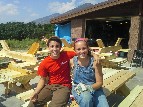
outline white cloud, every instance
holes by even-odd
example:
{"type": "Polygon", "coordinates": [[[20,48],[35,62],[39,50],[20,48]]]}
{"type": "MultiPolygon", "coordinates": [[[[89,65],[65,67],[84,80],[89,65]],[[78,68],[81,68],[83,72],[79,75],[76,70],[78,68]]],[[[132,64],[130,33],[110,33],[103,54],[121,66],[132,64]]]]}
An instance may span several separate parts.
{"type": "Polygon", "coordinates": [[[13,3],[18,4],[21,2],[18,0],[14,0],[13,3]]]}
{"type": "Polygon", "coordinates": [[[78,3],[81,4],[89,3],[94,4],[95,4],[103,2],[104,1],[108,1],[106,0],[82,0],[78,3]]]}
{"type": "Polygon", "coordinates": [[[48,4],[48,6],[47,10],[52,13],[63,13],[76,7],[75,3],[76,5],[76,0],[72,0],[71,2],[64,2],[66,3],[62,2],[52,2],[48,4]]]}
{"type": "Polygon", "coordinates": [[[21,8],[24,10],[29,13],[33,12],[32,11],[32,9],[28,7],[24,6],[26,7],[21,8]]]}
{"type": "Polygon", "coordinates": [[[36,17],[40,15],[36,13],[31,13],[30,17],[31,16],[32,17],[36,17]]]}
{"type": "Polygon", "coordinates": [[[23,7],[23,11],[24,10],[28,13],[30,17],[36,17],[40,15],[38,14],[32,10],[32,8],[27,7],[23,7]]]}
{"type": "Polygon", "coordinates": [[[47,8],[48,12],[52,14],[53,13],[63,13],[70,10],[75,8],[80,5],[82,5],[86,3],[96,4],[104,1],[108,1],[106,0],[72,0],[69,2],[51,2],[49,3],[47,8]]]}
{"type": "Polygon", "coordinates": [[[18,13],[18,9],[16,5],[10,4],[5,4],[5,5],[1,3],[0,4],[0,16],[3,15],[17,15],[18,13]]]}
{"type": "Polygon", "coordinates": [[[78,3],[80,4],[84,4],[87,3],[96,4],[97,2],[97,0],[82,0],[78,3]]]}

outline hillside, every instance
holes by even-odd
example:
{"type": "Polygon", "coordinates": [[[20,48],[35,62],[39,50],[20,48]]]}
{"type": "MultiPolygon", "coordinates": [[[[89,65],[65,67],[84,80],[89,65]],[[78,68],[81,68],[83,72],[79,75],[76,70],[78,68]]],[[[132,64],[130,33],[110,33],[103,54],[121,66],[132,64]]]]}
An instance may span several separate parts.
{"type": "Polygon", "coordinates": [[[50,24],[50,20],[53,18],[55,18],[59,16],[64,15],[75,12],[75,11],[79,11],[84,9],[90,6],[92,6],[92,4],[90,3],[85,3],[85,4],[78,6],[78,7],[68,11],[62,14],[56,13],[45,17],[34,20],[31,22],[35,22],[37,24],[50,24]]]}
{"type": "Polygon", "coordinates": [[[50,24],[50,19],[54,17],[56,17],[60,15],[59,13],[57,13],[47,16],[45,16],[45,17],[34,20],[31,22],[35,22],[37,24],[43,24],[41,25],[46,24],[50,24]]]}

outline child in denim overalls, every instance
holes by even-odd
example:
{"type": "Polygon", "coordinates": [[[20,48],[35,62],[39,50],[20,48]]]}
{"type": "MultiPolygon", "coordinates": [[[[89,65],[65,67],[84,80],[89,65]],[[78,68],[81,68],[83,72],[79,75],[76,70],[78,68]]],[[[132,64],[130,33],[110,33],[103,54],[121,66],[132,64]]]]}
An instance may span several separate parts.
{"type": "Polygon", "coordinates": [[[81,107],[109,107],[106,97],[102,89],[103,79],[102,69],[101,64],[96,62],[92,56],[90,54],[89,50],[88,45],[85,39],[81,38],[79,38],[75,41],[74,45],[74,49],[77,55],[72,59],[70,61],[71,66],[73,70],[73,82],[72,93],[75,99],[79,105],[81,107]]]}

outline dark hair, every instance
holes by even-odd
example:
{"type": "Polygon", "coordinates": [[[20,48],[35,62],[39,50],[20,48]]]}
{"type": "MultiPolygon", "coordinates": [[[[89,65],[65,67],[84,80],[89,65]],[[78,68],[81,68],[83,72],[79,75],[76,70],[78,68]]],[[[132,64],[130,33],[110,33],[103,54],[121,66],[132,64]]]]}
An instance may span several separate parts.
{"type": "Polygon", "coordinates": [[[49,38],[47,44],[48,48],[49,47],[49,43],[52,41],[55,41],[59,43],[62,48],[62,42],[59,37],[55,36],[53,36],[49,38]]]}

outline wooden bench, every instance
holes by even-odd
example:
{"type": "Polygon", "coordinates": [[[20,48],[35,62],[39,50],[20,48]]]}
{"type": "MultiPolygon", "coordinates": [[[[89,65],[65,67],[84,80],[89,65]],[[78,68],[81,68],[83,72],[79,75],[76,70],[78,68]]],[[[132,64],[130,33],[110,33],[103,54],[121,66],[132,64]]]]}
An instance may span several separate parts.
{"type": "Polygon", "coordinates": [[[10,91],[14,91],[18,93],[31,89],[31,85],[29,83],[30,80],[34,78],[35,78],[36,74],[37,76],[36,72],[30,70],[24,69],[23,68],[14,66],[10,63],[8,66],[9,67],[5,69],[1,69],[0,72],[0,83],[3,84],[4,84],[5,88],[5,94],[9,94],[10,91]],[[22,86],[17,86],[16,83],[20,83],[21,85],[22,86]]]}
{"type": "Polygon", "coordinates": [[[130,93],[119,105],[118,107],[142,107],[143,105],[143,86],[141,86],[137,85],[130,93]]]}
{"type": "MultiPolygon", "coordinates": [[[[25,102],[25,103],[20,106],[25,107],[27,107],[29,103],[30,98],[34,91],[32,88],[31,90],[29,90],[25,92],[21,93],[17,95],[16,94],[16,98],[17,98],[25,102]]],[[[75,100],[73,100],[70,105],[70,107],[79,107],[75,100]]],[[[47,102],[47,107],[48,107],[48,105],[50,102],[51,101],[47,102]]],[[[69,107],[68,105],[67,107],[69,107]]]]}
{"type": "Polygon", "coordinates": [[[103,79],[103,89],[106,95],[107,96],[108,96],[112,93],[114,93],[119,92],[125,96],[126,96],[128,95],[130,91],[125,84],[126,82],[134,76],[135,76],[135,73],[132,72],[128,70],[110,70],[112,71],[108,71],[108,73],[104,74],[103,77],[104,81],[103,79]]]}
{"type": "MultiPolygon", "coordinates": [[[[134,76],[135,76],[135,73],[131,72],[127,70],[120,70],[110,69],[106,69],[108,70],[104,70],[103,81],[103,89],[105,93],[106,96],[108,96],[113,93],[119,92],[123,94],[125,96],[127,96],[129,94],[130,90],[127,90],[127,88],[125,84],[126,82],[134,76]]],[[[32,96],[33,90],[30,90],[24,93],[18,94],[16,97],[21,100],[25,102],[29,100],[30,96],[31,94],[32,96]]],[[[78,105],[75,101],[75,100],[71,103],[70,107],[78,107],[78,105]]],[[[25,105],[24,107],[26,107],[25,105]]]]}

